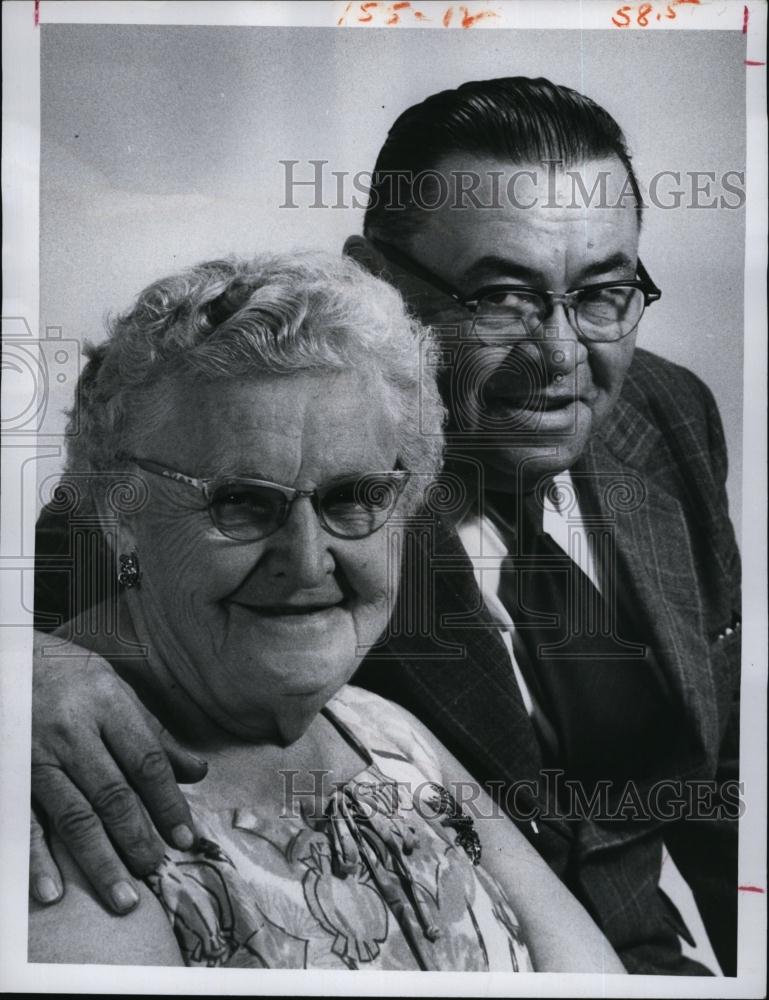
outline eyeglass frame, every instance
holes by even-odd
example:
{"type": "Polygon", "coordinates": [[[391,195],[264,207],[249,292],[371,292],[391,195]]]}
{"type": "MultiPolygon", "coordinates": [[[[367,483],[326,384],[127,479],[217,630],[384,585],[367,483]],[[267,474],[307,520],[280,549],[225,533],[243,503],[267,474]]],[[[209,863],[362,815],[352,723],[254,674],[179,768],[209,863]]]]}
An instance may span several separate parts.
{"type": "MultiPolygon", "coordinates": [[[[395,477],[394,481],[397,489],[396,498],[385,520],[371,531],[358,535],[342,534],[330,527],[321,506],[323,494],[333,489],[333,485],[325,489],[303,490],[266,480],[241,476],[220,476],[212,478],[196,478],[169,468],[152,460],[139,458],[132,455],[123,456],[143,470],[169,480],[187,485],[202,492],[207,504],[207,509],[213,526],[224,537],[234,541],[245,542],[261,541],[271,536],[283,527],[289,518],[293,504],[297,499],[308,498],[323,530],[334,537],[346,540],[359,540],[369,537],[381,529],[390,518],[411,476],[411,472],[397,467],[393,470],[360,474],[357,479],[369,476],[395,477]],[[213,496],[217,488],[227,483],[267,487],[277,490],[287,501],[284,518],[268,533],[252,539],[238,538],[228,534],[217,523],[213,513],[213,496]]],[[[343,482],[355,481],[355,476],[343,482]]]]}
{"type": "MultiPolygon", "coordinates": [[[[386,260],[451,298],[459,305],[471,313],[474,333],[478,319],[476,312],[481,301],[493,292],[515,291],[532,293],[540,297],[548,308],[546,314],[534,330],[526,331],[530,335],[540,328],[553,313],[555,304],[563,304],[568,322],[581,339],[589,343],[615,343],[630,335],[637,327],[647,307],[661,298],[662,292],[653,280],[639,258],[636,265],[637,278],[594,283],[577,288],[565,293],[557,293],[522,284],[504,283],[483,286],[470,297],[465,298],[453,285],[436,275],[429,269],[415,260],[410,255],[388,243],[369,239],[386,260]],[[635,324],[619,337],[608,339],[594,338],[584,333],[576,323],[576,298],[580,293],[619,286],[638,288],[644,295],[644,307],[635,324]],[[575,318],[573,322],[568,309],[573,309],[575,318]]],[[[499,342],[498,338],[494,338],[492,345],[499,342]]],[[[480,342],[484,343],[483,339],[476,334],[480,342]]]]}

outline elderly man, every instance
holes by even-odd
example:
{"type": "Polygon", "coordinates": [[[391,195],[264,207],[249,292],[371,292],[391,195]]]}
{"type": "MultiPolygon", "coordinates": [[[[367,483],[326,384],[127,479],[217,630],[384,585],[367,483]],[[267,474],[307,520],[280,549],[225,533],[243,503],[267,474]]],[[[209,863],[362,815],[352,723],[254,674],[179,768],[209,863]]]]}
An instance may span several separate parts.
{"type": "MultiPolygon", "coordinates": [[[[735,974],[739,659],[739,559],[725,495],[726,452],[712,394],[692,373],[635,347],[641,315],[661,294],[637,256],[643,203],[621,130],[605,111],[584,96],[542,80],[511,78],[469,84],[431,97],[397,119],[377,160],[363,237],[350,237],[344,251],[395,283],[414,312],[439,332],[440,351],[423,362],[440,366],[451,417],[445,487],[427,503],[419,545],[406,556],[400,602],[381,647],[369,656],[356,680],[414,710],[487,787],[596,919],[631,972],[703,974],[704,967],[682,956],[680,938],[690,933],[658,883],[666,846],[693,891],[723,971],[735,974]]],[[[36,684],[35,795],[101,893],[118,911],[130,905],[131,880],[108,846],[106,826],[136,875],[146,871],[163,849],[101,741],[108,744],[166,839],[187,840],[187,815],[171,777],[170,760],[188,781],[201,771],[153,732],[103,663],[73,657],[66,672],[43,666],[36,684]],[[63,772],[75,774],[76,793],[63,772]]],[[[34,837],[32,884],[38,898],[60,893],[57,874],[39,837],[34,837]]],[[[79,608],[54,594],[54,576],[39,575],[38,610],[70,615],[79,608]]],[[[64,527],[49,512],[40,522],[40,554],[54,555],[64,527]]],[[[81,563],[77,577],[94,575],[81,563]]]]}

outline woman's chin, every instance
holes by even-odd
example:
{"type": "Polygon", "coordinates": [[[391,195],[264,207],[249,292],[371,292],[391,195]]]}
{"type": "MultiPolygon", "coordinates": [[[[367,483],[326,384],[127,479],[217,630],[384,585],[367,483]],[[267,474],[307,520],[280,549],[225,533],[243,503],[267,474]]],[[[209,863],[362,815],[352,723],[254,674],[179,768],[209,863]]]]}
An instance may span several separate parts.
{"type": "Polygon", "coordinates": [[[286,748],[302,737],[322,709],[345,683],[346,678],[342,677],[324,686],[295,686],[276,692],[274,688],[268,700],[254,707],[254,713],[248,713],[245,703],[238,706],[238,711],[229,711],[226,728],[243,739],[254,742],[267,741],[286,748]]]}
{"type": "Polygon", "coordinates": [[[287,747],[299,740],[305,733],[324,706],[333,695],[325,691],[298,697],[292,696],[282,700],[282,704],[276,707],[275,724],[277,732],[276,741],[280,746],[287,747]]]}

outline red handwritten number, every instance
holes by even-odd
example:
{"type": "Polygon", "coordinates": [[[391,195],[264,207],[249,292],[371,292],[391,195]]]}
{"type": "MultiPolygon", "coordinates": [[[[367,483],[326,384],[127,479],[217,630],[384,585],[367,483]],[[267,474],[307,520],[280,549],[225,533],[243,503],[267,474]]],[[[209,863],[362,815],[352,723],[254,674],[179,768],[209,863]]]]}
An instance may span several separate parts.
{"type": "Polygon", "coordinates": [[[638,10],[637,23],[642,27],[646,27],[648,24],[648,16],[652,11],[652,5],[648,3],[643,3],[638,10]]]}
{"type": "MultiPolygon", "coordinates": [[[[337,21],[338,26],[347,26],[354,5],[356,12],[352,16],[357,24],[366,25],[384,24],[388,26],[402,24],[402,15],[410,17],[417,21],[431,21],[430,17],[422,11],[415,8],[411,0],[398,0],[388,3],[383,0],[364,0],[353,4],[353,0],[349,0],[342,14],[337,21]]],[[[462,28],[471,28],[479,21],[500,16],[496,10],[483,9],[473,14],[469,6],[458,5],[462,28]]],[[[447,7],[443,13],[442,22],[445,27],[449,26],[455,12],[455,5],[447,7]]]]}
{"type": "Polygon", "coordinates": [[[675,19],[677,16],[675,12],[669,4],[667,6],[667,11],[665,15],[666,19],[675,19]]]}
{"type": "Polygon", "coordinates": [[[337,26],[341,26],[345,23],[346,17],[349,12],[352,5],[352,0],[349,1],[343,13],[340,17],[337,22],[337,26]]]}
{"type": "Polygon", "coordinates": [[[630,6],[623,6],[616,11],[616,17],[612,18],[612,22],[615,26],[623,28],[629,26],[631,22],[628,13],[626,13],[632,9],[630,6]],[[617,17],[622,17],[625,21],[618,21],[617,17]]]}

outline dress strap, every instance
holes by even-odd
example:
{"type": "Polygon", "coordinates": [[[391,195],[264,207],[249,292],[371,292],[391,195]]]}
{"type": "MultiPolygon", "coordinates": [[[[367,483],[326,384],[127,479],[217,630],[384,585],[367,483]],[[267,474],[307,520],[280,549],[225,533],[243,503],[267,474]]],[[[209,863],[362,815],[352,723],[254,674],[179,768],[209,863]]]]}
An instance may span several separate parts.
{"type": "Polygon", "coordinates": [[[374,763],[373,757],[367,748],[350,729],[348,726],[339,719],[327,704],[321,710],[321,714],[327,719],[352,749],[356,751],[363,759],[368,767],[371,767],[374,763]]]}

